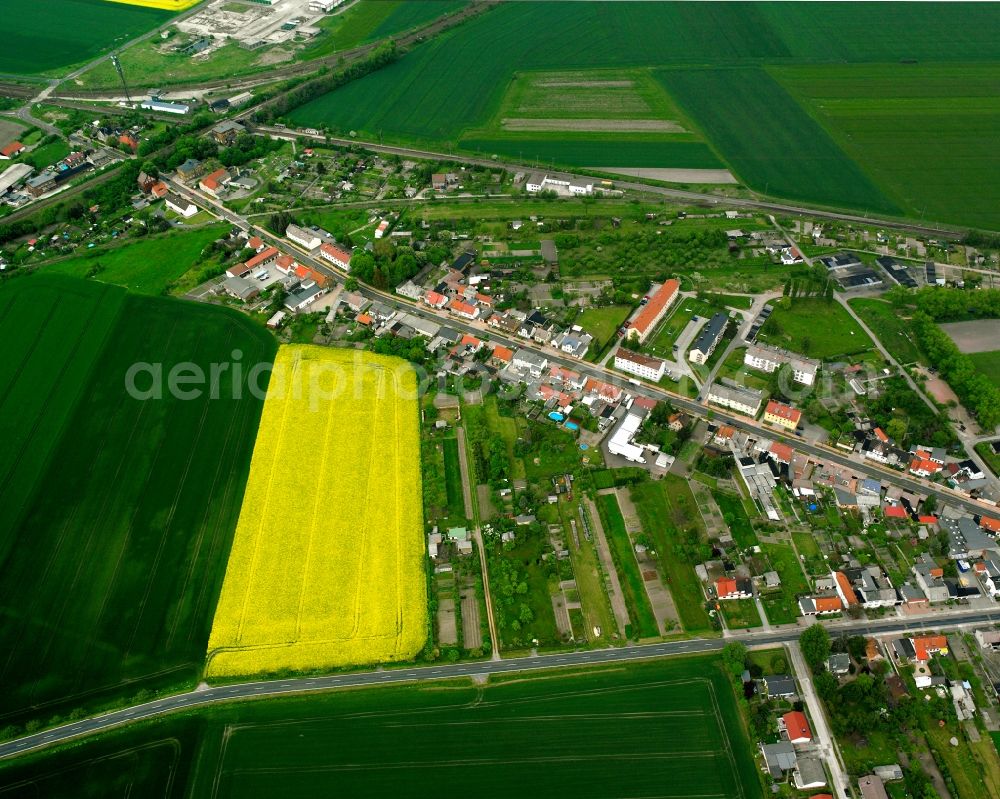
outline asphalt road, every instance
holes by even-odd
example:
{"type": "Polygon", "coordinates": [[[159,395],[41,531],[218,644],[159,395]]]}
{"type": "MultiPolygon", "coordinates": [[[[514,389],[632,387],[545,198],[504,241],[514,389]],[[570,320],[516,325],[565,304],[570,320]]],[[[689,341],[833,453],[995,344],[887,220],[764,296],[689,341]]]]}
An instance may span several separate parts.
{"type": "MultiPolygon", "coordinates": [[[[675,407],[703,417],[709,409],[700,402],[647,383],[636,386],[621,375],[598,365],[565,356],[557,350],[504,336],[484,324],[464,321],[443,311],[436,311],[399,296],[362,285],[359,290],[364,296],[381,301],[416,315],[480,337],[488,335],[490,341],[515,349],[528,349],[545,356],[550,362],[620,387],[632,394],[669,402],[675,407]]],[[[955,491],[929,483],[869,461],[853,458],[831,447],[812,444],[797,436],[785,435],[755,420],[712,407],[713,420],[753,434],[786,443],[799,451],[852,470],[856,473],[897,485],[911,492],[936,496],[942,501],[974,514],[997,509],[995,505],[969,499],[955,491]]],[[[264,240],[286,251],[294,253],[297,260],[335,279],[343,280],[346,274],[331,267],[329,263],[312,257],[287,239],[272,235],[203,194],[169,178],[164,178],[171,189],[244,230],[253,229],[264,240]]]]}
{"type": "MultiPolygon", "coordinates": [[[[74,722],[0,744],[0,758],[10,758],[24,753],[128,724],[183,710],[236,700],[394,683],[439,680],[556,668],[588,666],[676,655],[713,652],[722,649],[727,638],[683,640],[596,650],[586,650],[512,659],[385,669],[336,675],[243,683],[198,689],[74,722]]],[[[970,609],[911,621],[897,618],[873,621],[850,621],[828,625],[832,634],[887,634],[956,628],[964,625],[1000,622],[1000,610],[982,611],[970,609]]],[[[751,646],[780,645],[798,638],[802,628],[791,626],[783,630],[731,634],[729,640],[738,639],[751,646]]]]}

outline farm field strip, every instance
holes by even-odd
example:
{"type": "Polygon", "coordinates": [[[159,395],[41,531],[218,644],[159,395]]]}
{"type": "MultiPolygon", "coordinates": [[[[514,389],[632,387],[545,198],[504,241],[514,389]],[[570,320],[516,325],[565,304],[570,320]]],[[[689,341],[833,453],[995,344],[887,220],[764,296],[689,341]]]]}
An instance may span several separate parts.
{"type": "Polygon", "coordinates": [[[415,374],[404,362],[375,355],[296,344],[280,350],[271,379],[240,518],[209,645],[207,673],[212,676],[262,674],[287,669],[305,670],[411,659],[426,641],[427,611],[422,561],[423,553],[415,374]],[[316,451],[319,462],[311,476],[293,494],[284,489],[284,477],[307,449],[316,451]]]}
{"type": "Polygon", "coordinates": [[[173,12],[102,0],[46,0],[44,13],[39,13],[36,0],[4,0],[4,26],[6,41],[0,57],[0,72],[12,74],[35,74],[52,71],[86,61],[164,23],[173,16],[173,12]]]}
{"type": "MultiPolygon", "coordinates": [[[[59,486],[60,502],[51,502],[49,491],[39,491],[16,526],[17,535],[36,542],[33,548],[11,547],[12,535],[4,530],[5,556],[0,574],[1,677],[8,688],[0,702],[0,719],[21,719],[57,708],[83,707],[124,690],[170,685],[193,679],[199,671],[210,626],[210,610],[217,596],[251,453],[251,439],[262,405],[251,396],[233,397],[244,383],[220,380],[219,399],[166,397],[142,399],[125,391],[123,376],[134,363],[162,364],[166,373],[179,361],[207,365],[224,361],[238,348],[248,368],[273,354],[273,339],[235,313],[166,299],[135,296],[102,284],[40,274],[19,280],[0,294],[21,290],[37,301],[55,286],[64,298],[87,292],[116,299],[114,323],[94,340],[81,336],[41,341],[47,362],[59,362],[76,339],[99,350],[80,391],[82,395],[51,452],[50,463],[36,478],[38,486],[59,486]]],[[[21,373],[14,389],[22,389],[28,376],[21,373]]],[[[36,313],[44,313],[45,302],[35,302],[36,313]]],[[[0,329],[13,320],[5,313],[0,329]]]]}

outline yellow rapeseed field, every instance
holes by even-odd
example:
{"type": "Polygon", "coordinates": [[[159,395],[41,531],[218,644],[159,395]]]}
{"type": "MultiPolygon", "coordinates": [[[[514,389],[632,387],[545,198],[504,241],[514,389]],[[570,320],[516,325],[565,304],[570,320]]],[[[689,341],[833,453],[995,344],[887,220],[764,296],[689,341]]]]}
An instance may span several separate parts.
{"type": "Polygon", "coordinates": [[[164,10],[179,11],[185,10],[197,4],[201,0],[108,0],[111,2],[115,2],[164,10]]]}
{"type": "Polygon", "coordinates": [[[369,664],[412,658],[425,644],[427,625],[416,374],[406,362],[359,351],[336,350],[308,345],[281,347],[271,376],[238,525],[209,642],[206,672],[209,676],[237,676],[369,664]]]}

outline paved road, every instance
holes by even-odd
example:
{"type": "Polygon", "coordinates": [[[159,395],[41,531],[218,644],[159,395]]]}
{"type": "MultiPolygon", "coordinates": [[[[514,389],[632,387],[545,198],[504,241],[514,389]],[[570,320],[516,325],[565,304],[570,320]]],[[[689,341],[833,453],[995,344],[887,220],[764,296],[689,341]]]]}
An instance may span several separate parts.
{"type": "MultiPolygon", "coordinates": [[[[675,407],[697,416],[703,416],[707,408],[700,402],[644,382],[637,386],[624,380],[622,376],[603,367],[566,356],[555,349],[504,336],[482,322],[465,321],[441,311],[436,311],[397,295],[362,286],[359,290],[363,295],[465,333],[481,336],[488,334],[491,341],[511,348],[532,350],[545,356],[550,362],[591,377],[614,384],[633,394],[670,402],[675,407]]],[[[714,420],[753,434],[786,443],[799,451],[838,465],[847,467],[856,473],[894,484],[914,493],[935,495],[941,501],[975,514],[996,510],[996,504],[972,500],[949,488],[940,486],[872,462],[852,457],[829,446],[810,443],[800,437],[787,435],[766,427],[759,421],[712,407],[714,420]]],[[[246,231],[253,227],[247,220],[229,210],[213,199],[170,178],[164,178],[172,190],[246,231]]],[[[312,257],[288,240],[255,227],[255,232],[264,240],[295,255],[298,260],[338,280],[343,280],[346,274],[331,267],[329,263],[312,257]]]]}
{"type": "Polygon", "coordinates": [[[793,670],[801,688],[801,693],[812,719],[814,736],[813,747],[826,761],[831,777],[834,789],[833,796],[844,797],[851,795],[848,789],[849,783],[838,754],[836,741],[828,725],[824,709],[813,684],[812,673],[803,656],[798,641],[792,641],[787,645],[793,670]]]}
{"type": "MultiPolygon", "coordinates": [[[[422,666],[318,677],[305,677],[272,681],[252,682],[198,689],[67,724],[0,744],[0,758],[8,758],[55,744],[94,734],[137,721],[158,717],[178,711],[246,698],[269,697],[350,687],[448,679],[575,666],[587,666],[685,654],[705,653],[720,650],[727,641],[722,638],[694,639],[594,650],[586,650],[514,659],[422,666]]],[[[984,611],[969,609],[938,614],[922,620],[891,619],[840,622],[828,625],[832,634],[842,633],[872,635],[952,629],[967,625],[1000,622],[1000,610],[984,611]]],[[[782,644],[797,640],[801,631],[797,626],[780,631],[742,633],[730,632],[728,639],[738,638],[750,646],[782,644]]]]}
{"type": "MultiPolygon", "coordinates": [[[[962,239],[965,230],[881,219],[849,213],[825,210],[750,198],[721,198],[716,195],[670,188],[615,178],[615,188],[647,193],[692,202],[714,204],[785,214],[805,215],[817,218],[833,219],[906,231],[954,240],[962,239]]],[[[298,130],[268,126],[256,126],[255,131],[270,136],[292,140],[303,137],[343,147],[357,146],[375,152],[398,155],[402,157],[457,162],[513,172],[540,171],[557,178],[575,181],[592,177],[553,169],[533,168],[529,164],[388,145],[355,139],[331,137],[321,134],[311,134],[298,130]]],[[[249,109],[239,116],[244,118],[252,115],[254,109],[249,109]]]]}

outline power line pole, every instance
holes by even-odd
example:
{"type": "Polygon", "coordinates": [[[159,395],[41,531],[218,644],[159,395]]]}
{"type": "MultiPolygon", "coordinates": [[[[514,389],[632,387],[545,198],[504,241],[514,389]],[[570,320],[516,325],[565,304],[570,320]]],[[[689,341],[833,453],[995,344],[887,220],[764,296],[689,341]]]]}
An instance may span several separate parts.
{"type": "Polygon", "coordinates": [[[127,102],[131,105],[132,102],[123,71],[119,58],[116,54],[112,54],[110,58],[121,80],[126,96],[127,102]]]}

